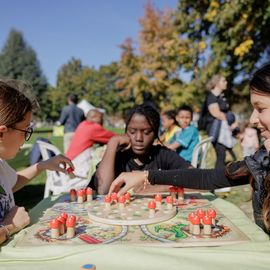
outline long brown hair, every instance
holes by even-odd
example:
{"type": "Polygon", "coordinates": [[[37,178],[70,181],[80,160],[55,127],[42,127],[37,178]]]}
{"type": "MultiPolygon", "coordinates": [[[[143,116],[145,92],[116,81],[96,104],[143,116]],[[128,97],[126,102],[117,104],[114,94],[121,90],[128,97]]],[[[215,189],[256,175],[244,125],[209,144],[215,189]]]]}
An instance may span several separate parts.
{"type": "MultiPolygon", "coordinates": [[[[263,95],[269,95],[270,98],[270,64],[267,64],[255,72],[250,81],[250,91],[253,91],[259,93],[263,95]]],[[[263,214],[263,221],[267,229],[270,230],[270,222],[269,218],[270,206],[270,173],[269,171],[264,180],[264,186],[266,194],[266,196],[263,203],[262,216],[263,214]]],[[[253,179],[251,182],[251,186],[253,187],[253,179]]]]}

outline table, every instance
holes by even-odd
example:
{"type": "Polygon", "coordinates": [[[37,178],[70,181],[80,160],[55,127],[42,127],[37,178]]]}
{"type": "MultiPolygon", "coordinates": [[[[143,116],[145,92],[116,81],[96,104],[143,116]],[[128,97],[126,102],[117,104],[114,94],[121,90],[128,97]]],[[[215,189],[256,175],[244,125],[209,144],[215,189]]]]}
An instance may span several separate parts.
{"type": "MultiPolygon", "coordinates": [[[[95,264],[98,270],[103,269],[127,269],[131,270],[144,269],[206,269],[210,270],[223,269],[269,269],[270,261],[270,246],[269,237],[247,217],[239,208],[232,204],[219,198],[214,198],[212,204],[221,211],[241,230],[250,238],[249,242],[242,243],[217,247],[196,247],[182,248],[146,247],[127,245],[85,245],[73,247],[69,246],[31,247],[16,247],[16,242],[27,232],[27,228],[23,230],[11,241],[2,248],[0,256],[0,269],[60,269],[80,269],[80,266],[87,263],[95,264]]],[[[58,197],[51,197],[45,199],[38,204],[30,213],[32,224],[38,221],[39,217],[43,216],[43,211],[54,204],[58,197]]]]}

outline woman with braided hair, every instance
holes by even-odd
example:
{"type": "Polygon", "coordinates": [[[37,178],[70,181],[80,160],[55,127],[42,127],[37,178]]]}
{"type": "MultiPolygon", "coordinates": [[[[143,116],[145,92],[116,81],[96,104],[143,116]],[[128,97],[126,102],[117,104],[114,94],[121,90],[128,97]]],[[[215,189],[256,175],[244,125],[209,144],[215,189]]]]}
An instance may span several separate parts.
{"type": "Polygon", "coordinates": [[[255,222],[259,226],[266,232],[270,234],[270,141],[270,63],[257,71],[250,80],[250,98],[253,109],[252,115],[250,117],[250,123],[256,126],[260,132],[264,142],[260,149],[253,155],[245,158],[243,161],[232,162],[223,168],[207,169],[183,169],[167,171],[148,170],[145,172],[123,173],[113,182],[110,188],[110,192],[117,191],[119,196],[134,186],[149,183],[153,185],[165,184],[169,185],[182,186],[187,188],[204,189],[210,190],[225,187],[242,185],[250,183],[253,189],[252,200],[255,222]],[[126,185],[120,190],[123,184],[126,185]]]}

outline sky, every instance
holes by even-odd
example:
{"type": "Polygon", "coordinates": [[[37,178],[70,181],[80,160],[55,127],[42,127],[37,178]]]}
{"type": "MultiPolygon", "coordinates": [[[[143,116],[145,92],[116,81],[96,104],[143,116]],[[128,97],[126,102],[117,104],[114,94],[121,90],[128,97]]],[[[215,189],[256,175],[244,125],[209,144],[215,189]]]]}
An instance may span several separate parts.
{"type": "MultiPolygon", "coordinates": [[[[51,85],[55,86],[57,73],[63,64],[66,64],[72,57],[81,59],[83,65],[97,68],[101,65],[106,65],[119,60],[121,52],[119,46],[126,38],[131,37],[134,41],[138,41],[138,35],[140,28],[139,19],[143,17],[145,6],[148,0],[48,0],[44,1],[30,0],[0,0],[1,13],[0,20],[0,49],[2,50],[6,42],[9,33],[12,28],[22,32],[25,40],[29,46],[33,48],[37,55],[42,70],[48,81],[51,85]]],[[[177,7],[178,0],[152,0],[153,5],[160,10],[167,8],[173,9],[177,7]]]]}

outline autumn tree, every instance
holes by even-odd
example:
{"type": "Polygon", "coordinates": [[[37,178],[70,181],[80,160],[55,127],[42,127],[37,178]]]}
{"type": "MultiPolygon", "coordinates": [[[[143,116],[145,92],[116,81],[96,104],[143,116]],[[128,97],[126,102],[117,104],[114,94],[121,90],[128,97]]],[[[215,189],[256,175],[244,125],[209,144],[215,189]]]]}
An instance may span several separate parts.
{"type": "Polygon", "coordinates": [[[204,85],[213,74],[220,73],[224,74],[227,78],[229,82],[229,89],[234,91],[230,97],[235,103],[241,97],[248,97],[247,88],[247,80],[250,74],[256,69],[256,65],[266,60],[269,55],[269,45],[270,37],[268,33],[270,25],[270,5],[269,1],[258,1],[254,0],[246,1],[233,0],[227,1],[219,0],[208,0],[200,1],[180,0],[175,15],[176,19],[175,21],[181,38],[186,38],[192,41],[194,52],[194,57],[190,71],[192,79],[190,84],[202,90],[205,89],[204,85]]]}
{"type": "Polygon", "coordinates": [[[140,67],[140,63],[139,65],[140,57],[135,54],[135,50],[132,39],[128,38],[119,47],[123,50],[118,64],[118,68],[116,86],[119,90],[119,94],[121,98],[124,102],[120,104],[119,111],[123,111],[133,106],[139,91],[140,85],[144,82],[141,80],[140,67]]]}
{"type": "Polygon", "coordinates": [[[180,38],[174,22],[174,18],[170,10],[161,11],[153,7],[149,2],[145,7],[145,12],[144,17],[140,20],[141,28],[139,35],[138,46],[137,50],[133,47],[130,39],[126,40],[121,47],[123,51],[119,64],[120,85],[123,89],[123,91],[129,98],[133,97],[134,101],[129,103],[133,104],[135,102],[142,102],[142,92],[150,92],[161,108],[180,106],[178,104],[190,101],[193,96],[193,89],[188,87],[183,81],[181,77],[180,71],[190,67],[191,58],[193,53],[191,48],[186,40],[180,38]]]}

